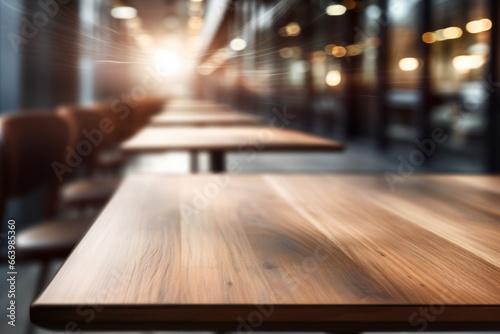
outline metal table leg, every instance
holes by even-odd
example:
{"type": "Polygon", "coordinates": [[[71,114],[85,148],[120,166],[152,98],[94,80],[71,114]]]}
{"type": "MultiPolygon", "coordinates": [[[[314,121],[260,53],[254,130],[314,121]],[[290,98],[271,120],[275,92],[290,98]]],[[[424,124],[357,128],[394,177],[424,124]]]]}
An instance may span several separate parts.
{"type": "Polygon", "coordinates": [[[210,154],[210,159],[211,171],[214,173],[220,173],[225,172],[226,167],[225,164],[225,152],[221,151],[211,151],[210,154]]]}
{"type": "Polygon", "coordinates": [[[191,173],[195,174],[199,172],[198,156],[198,152],[196,151],[190,151],[190,169],[191,173]]]}

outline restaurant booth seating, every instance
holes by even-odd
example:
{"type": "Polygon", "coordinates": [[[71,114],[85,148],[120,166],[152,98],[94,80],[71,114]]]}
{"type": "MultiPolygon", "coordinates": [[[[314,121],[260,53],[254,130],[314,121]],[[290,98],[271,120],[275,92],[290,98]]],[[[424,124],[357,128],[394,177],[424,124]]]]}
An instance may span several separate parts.
{"type": "Polygon", "coordinates": [[[69,106],[58,108],[58,114],[68,119],[71,131],[71,143],[70,147],[74,155],[81,159],[81,163],[72,171],[73,180],[65,183],[61,189],[61,195],[60,199],[62,208],[77,208],[82,209],[90,206],[99,207],[105,204],[114,193],[119,184],[121,179],[119,176],[104,175],[95,175],[97,171],[97,166],[96,164],[101,152],[116,144],[117,131],[116,126],[112,119],[106,118],[109,116],[105,108],[97,105],[89,107],[69,106]]]}
{"type": "MultiPolygon", "coordinates": [[[[64,160],[66,146],[71,142],[71,131],[68,120],[56,114],[43,112],[37,113],[11,114],[0,118],[0,216],[4,218],[8,200],[22,197],[38,189],[47,188],[49,193],[46,211],[46,218],[20,231],[16,231],[17,240],[16,249],[16,261],[41,261],[43,265],[39,278],[37,289],[41,289],[48,270],[48,262],[53,259],[66,257],[89,227],[93,220],[91,217],[64,218],[58,218],[58,202],[61,183],[53,169],[53,162],[64,160]]],[[[7,233],[3,224],[1,233],[7,233]]],[[[2,257],[7,257],[3,252],[2,257]]]]}

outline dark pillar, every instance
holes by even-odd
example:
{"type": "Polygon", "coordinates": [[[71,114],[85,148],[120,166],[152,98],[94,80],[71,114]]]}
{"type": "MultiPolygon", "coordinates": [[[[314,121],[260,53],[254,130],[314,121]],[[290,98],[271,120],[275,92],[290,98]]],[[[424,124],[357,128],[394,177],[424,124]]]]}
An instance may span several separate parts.
{"type": "MultiPolygon", "coordinates": [[[[429,138],[430,136],[430,116],[432,105],[431,101],[432,97],[431,82],[431,52],[430,54],[431,45],[420,41],[420,47],[422,51],[422,65],[420,85],[421,98],[420,105],[418,110],[417,119],[418,134],[420,139],[429,138]]],[[[426,32],[431,31],[431,0],[423,0],[422,3],[422,14],[421,14],[419,34],[421,36],[426,32]]]]}
{"type": "MultiPolygon", "coordinates": [[[[381,24],[379,37],[381,42],[378,49],[377,68],[377,103],[375,125],[375,138],[378,149],[385,149],[388,145],[387,127],[388,123],[388,116],[387,93],[389,87],[388,82],[388,52],[389,48],[388,31],[389,28],[387,24],[381,24]]],[[[388,0],[381,0],[380,3],[381,12],[385,14],[382,15],[388,15],[388,0]]],[[[388,17],[382,17],[383,22],[388,22],[388,17]]]]}
{"type": "Polygon", "coordinates": [[[71,1],[64,5],[57,2],[57,6],[42,7],[39,2],[24,0],[25,12],[21,32],[25,33],[26,41],[21,49],[22,65],[22,108],[47,108],[64,103],[75,103],[78,99],[78,79],[79,31],[78,0],[71,1]]]}
{"type": "Polygon", "coordinates": [[[498,0],[489,0],[489,8],[493,27],[491,31],[491,49],[489,69],[488,72],[492,76],[487,78],[488,84],[488,93],[490,93],[488,107],[486,125],[487,123],[486,148],[486,155],[487,161],[486,168],[488,173],[500,174],[500,88],[498,84],[500,81],[500,26],[496,23],[500,22],[500,4],[498,0]]]}
{"type": "MultiPolygon", "coordinates": [[[[361,134],[361,127],[362,119],[359,103],[360,99],[364,99],[366,97],[360,97],[358,83],[356,77],[356,73],[360,71],[362,65],[360,56],[343,58],[342,79],[344,82],[345,87],[344,92],[345,109],[343,117],[344,133],[343,135],[347,138],[352,138],[361,134]]],[[[358,32],[356,28],[359,24],[359,15],[358,10],[349,10],[346,14],[344,30],[345,41],[344,46],[357,43],[358,32]]]]}

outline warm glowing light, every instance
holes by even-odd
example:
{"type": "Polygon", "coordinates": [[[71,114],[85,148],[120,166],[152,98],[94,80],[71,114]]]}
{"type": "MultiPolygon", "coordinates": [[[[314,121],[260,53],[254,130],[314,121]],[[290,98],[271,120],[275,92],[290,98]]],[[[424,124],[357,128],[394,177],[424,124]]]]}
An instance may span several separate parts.
{"type": "Polygon", "coordinates": [[[356,56],[361,54],[363,50],[361,46],[357,44],[353,44],[346,47],[347,54],[350,56],[356,56]]]}
{"type": "Polygon", "coordinates": [[[247,45],[246,41],[240,38],[234,38],[230,43],[230,48],[235,51],[240,51],[245,49],[247,45]]]}
{"type": "Polygon", "coordinates": [[[402,58],[399,62],[399,68],[403,71],[413,71],[417,69],[419,65],[418,59],[410,57],[408,58],[402,58]]]}
{"type": "Polygon", "coordinates": [[[332,55],[332,51],[335,46],[334,44],[329,44],[325,46],[324,50],[327,54],[332,55]]]}
{"type": "Polygon", "coordinates": [[[455,69],[460,72],[468,72],[468,71],[473,69],[477,69],[481,67],[486,63],[486,59],[484,56],[478,55],[461,55],[463,56],[458,56],[453,59],[452,63],[455,69]]]}
{"type": "Polygon", "coordinates": [[[477,20],[467,23],[466,28],[466,29],[469,33],[474,34],[490,30],[492,28],[492,24],[491,20],[485,18],[483,19],[477,20]]]}
{"type": "Polygon", "coordinates": [[[326,59],[326,55],[324,51],[316,51],[311,54],[311,62],[315,63],[324,62],[326,59]]]}
{"type": "Polygon", "coordinates": [[[463,33],[462,29],[458,27],[448,27],[443,30],[443,36],[447,39],[456,39],[461,37],[463,33]]]}
{"type": "Polygon", "coordinates": [[[430,44],[436,42],[437,40],[436,34],[433,32],[427,32],[423,34],[422,37],[423,42],[430,44]]]}
{"type": "Polygon", "coordinates": [[[342,3],[342,5],[346,7],[346,8],[350,10],[355,8],[357,4],[356,5],[356,1],[352,0],[344,0],[342,3]]]}
{"type": "Polygon", "coordinates": [[[128,6],[119,6],[111,9],[111,16],[117,19],[132,19],[136,17],[137,15],[137,11],[135,8],[128,6]]]}
{"type": "Polygon", "coordinates": [[[333,5],[331,5],[326,8],[326,14],[328,14],[330,16],[339,16],[344,14],[347,10],[347,9],[345,6],[337,4],[333,5]]]}
{"type": "Polygon", "coordinates": [[[292,48],[288,47],[286,47],[279,50],[279,53],[281,57],[287,59],[293,57],[294,54],[292,48]]]}
{"type": "Polygon", "coordinates": [[[328,72],[325,80],[327,84],[328,85],[333,87],[339,85],[341,81],[341,74],[340,72],[336,70],[333,70],[328,72]]]}
{"type": "Polygon", "coordinates": [[[299,47],[286,47],[279,50],[279,53],[281,57],[286,59],[294,57],[296,58],[301,56],[302,52],[301,48],[299,47]]]}
{"type": "Polygon", "coordinates": [[[285,26],[280,28],[279,31],[280,36],[285,37],[294,37],[300,35],[301,31],[301,28],[299,24],[295,22],[290,22],[285,26]]]}
{"type": "Polygon", "coordinates": [[[189,5],[189,15],[192,16],[199,16],[201,17],[203,13],[203,7],[204,7],[202,2],[191,2],[189,5]]]}
{"type": "Polygon", "coordinates": [[[336,46],[332,48],[332,55],[338,58],[344,57],[347,53],[347,51],[345,47],[341,46],[336,46]]]}
{"type": "Polygon", "coordinates": [[[461,37],[463,33],[462,29],[458,27],[448,27],[448,28],[436,30],[434,33],[437,40],[438,41],[442,41],[452,39],[456,39],[461,37]]]}
{"type": "Polygon", "coordinates": [[[181,63],[179,57],[172,53],[165,50],[161,50],[156,52],[155,57],[155,66],[156,70],[159,74],[167,76],[175,74],[179,71],[181,63]]]}
{"type": "Polygon", "coordinates": [[[291,22],[285,26],[285,31],[287,35],[292,37],[297,36],[301,33],[301,28],[299,24],[295,22],[291,22]]]}
{"type": "Polygon", "coordinates": [[[444,29],[438,29],[440,30],[436,30],[434,33],[436,37],[437,41],[442,41],[446,40],[445,36],[444,35],[444,29]]]}

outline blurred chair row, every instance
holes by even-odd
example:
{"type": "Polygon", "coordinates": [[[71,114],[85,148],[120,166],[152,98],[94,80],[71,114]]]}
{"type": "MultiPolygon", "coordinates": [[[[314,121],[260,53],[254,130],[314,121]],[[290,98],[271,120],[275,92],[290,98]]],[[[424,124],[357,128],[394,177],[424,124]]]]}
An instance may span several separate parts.
{"type": "MultiPolygon", "coordinates": [[[[46,274],[47,262],[52,259],[66,257],[93,221],[93,214],[106,203],[115,191],[120,182],[119,171],[126,162],[126,158],[119,153],[118,145],[146,125],[150,117],[162,110],[166,99],[149,97],[140,102],[133,108],[124,105],[114,109],[110,103],[96,104],[88,107],[72,106],[61,107],[54,111],[13,113],[0,118],[0,217],[4,217],[8,200],[18,198],[38,189],[47,189],[49,199],[46,207],[47,219],[36,223],[17,234],[16,261],[35,260],[43,262],[38,288],[42,286],[46,274]],[[60,218],[68,215],[71,210],[71,218],[60,218]]],[[[8,257],[3,248],[2,258],[8,257]]],[[[2,235],[7,235],[5,230],[2,235]]]]}

